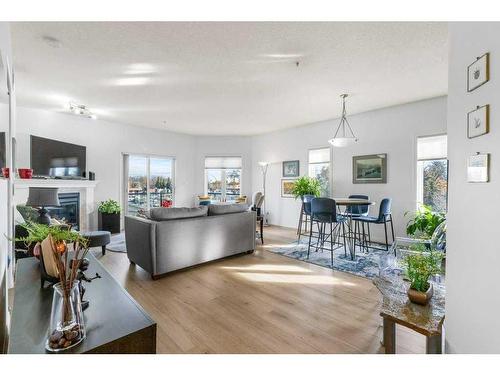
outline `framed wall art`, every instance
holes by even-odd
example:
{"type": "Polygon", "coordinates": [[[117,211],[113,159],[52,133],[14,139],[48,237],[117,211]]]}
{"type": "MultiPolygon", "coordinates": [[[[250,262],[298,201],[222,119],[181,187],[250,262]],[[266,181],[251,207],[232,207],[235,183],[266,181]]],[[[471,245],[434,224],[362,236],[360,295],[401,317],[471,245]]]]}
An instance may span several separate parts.
{"type": "Polygon", "coordinates": [[[468,157],[467,164],[467,182],[489,182],[489,164],[490,154],[486,153],[477,153],[468,157]]]}
{"type": "Polygon", "coordinates": [[[299,160],[296,160],[292,161],[284,161],[282,164],[283,171],[282,173],[283,177],[287,178],[294,177],[298,177],[300,172],[299,167],[299,160]]]}
{"type": "Polygon", "coordinates": [[[387,183],[387,154],[375,154],[373,155],[353,156],[353,184],[372,183],[387,183]]]}
{"type": "Polygon", "coordinates": [[[468,113],[467,118],[467,135],[469,139],[481,136],[489,132],[489,105],[485,105],[483,106],[479,106],[474,110],[468,113]]]}
{"type": "Polygon", "coordinates": [[[467,73],[467,91],[470,92],[481,86],[489,81],[489,53],[485,53],[485,54],[477,58],[475,62],[468,66],[467,73]]]}
{"type": "Polygon", "coordinates": [[[286,198],[294,198],[294,196],[292,192],[295,184],[296,179],[282,179],[281,182],[281,197],[286,198]]]}

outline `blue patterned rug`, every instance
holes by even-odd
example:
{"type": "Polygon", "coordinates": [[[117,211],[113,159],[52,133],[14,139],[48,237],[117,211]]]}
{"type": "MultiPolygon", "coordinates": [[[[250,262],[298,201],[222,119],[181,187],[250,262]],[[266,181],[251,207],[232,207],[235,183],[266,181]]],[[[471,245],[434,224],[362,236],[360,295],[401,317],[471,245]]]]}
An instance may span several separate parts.
{"type": "MultiPolygon", "coordinates": [[[[386,251],[381,249],[369,249],[369,253],[362,253],[358,246],[356,249],[356,259],[352,261],[348,250],[347,253],[347,258],[344,254],[344,248],[342,247],[334,251],[334,256],[333,269],[353,274],[359,276],[371,279],[379,275],[379,257],[388,255],[386,251]]],[[[309,260],[307,257],[307,253],[309,238],[302,238],[299,243],[296,241],[288,245],[283,245],[279,247],[270,247],[266,249],[274,253],[328,268],[332,269],[330,251],[318,249],[317,253],[314,244],[314,238],[311,248],[309,260]]]]}

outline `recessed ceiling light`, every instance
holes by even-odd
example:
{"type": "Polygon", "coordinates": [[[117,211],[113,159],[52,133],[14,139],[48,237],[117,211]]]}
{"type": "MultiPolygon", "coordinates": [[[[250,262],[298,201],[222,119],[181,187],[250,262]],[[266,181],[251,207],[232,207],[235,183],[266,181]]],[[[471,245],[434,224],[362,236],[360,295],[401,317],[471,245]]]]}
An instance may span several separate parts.
{"type": "Polygon", "coordinates": [[[131,86],[144,85],[150,82],[151,79],[148,77],[125,77],[127,78],[122,78],[116,79],[115,84],[119,86],[131,86]]]}
{"type": "Polygon", "coordinates": [[[62,42],[58,39],[54,37],[46,35],[44,36],[42,36],[42,40],[48,45],[54,48],[59,48],[62,46],[62,42]]]}
{"type": "Polygon", "coordinates": [[[280,59],[289,59],[303,57],[303,54],[281,54],[277,53],[279,54],[264,54],[260,55],[262,57],[266,57],[280,59]]]}

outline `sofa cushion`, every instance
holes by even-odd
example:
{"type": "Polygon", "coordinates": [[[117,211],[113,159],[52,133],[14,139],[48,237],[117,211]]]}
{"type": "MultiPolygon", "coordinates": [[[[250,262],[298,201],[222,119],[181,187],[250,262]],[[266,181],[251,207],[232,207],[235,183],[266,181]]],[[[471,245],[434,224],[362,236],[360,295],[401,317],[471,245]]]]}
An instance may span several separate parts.
{"type": "Polygon", "coordinates": [[[248,205],[246,204],[216,204],[208,206],[208,216],[221,215],[235,213],[244,212],[248,210],[248,205]]]}
{"type": "Polygon", "coordinates": [[[162,207],[152,208],[149,212],[149,216],[151,220],[160,221],[181,219],[198,217],[207,216],[208,206],[204,206],[202,207],[191,208],[183,207],[176,207],[166,208],[162,207]]]}

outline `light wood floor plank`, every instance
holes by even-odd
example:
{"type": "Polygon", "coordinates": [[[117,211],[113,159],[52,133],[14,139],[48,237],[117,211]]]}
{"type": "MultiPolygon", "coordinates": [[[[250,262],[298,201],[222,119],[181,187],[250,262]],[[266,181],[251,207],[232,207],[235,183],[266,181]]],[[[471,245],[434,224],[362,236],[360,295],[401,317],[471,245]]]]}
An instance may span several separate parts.
{"type": "MultiPolygon", "coordinates": [[[[96,249],[95,254],[114,276],[158,323],[157,336],[157,353],[383,353],[383,348],[380,343],[382,333],[381,320],[379,316],[380,294],[370,280],[281,256],[265,250],[292,242],[295,238],[295,230],[277,227],[269,227],[265,229],[266,245],[258,247],[254,254],[238,256],[177,272],[154,282],[141,267],[130,265],[125,254],[108,252],[103,257],[96,249]]],[[[401,353],[423,353],[425,349],[425,338],[410,330],[397,326],[397,351],[401,353]]]]}

